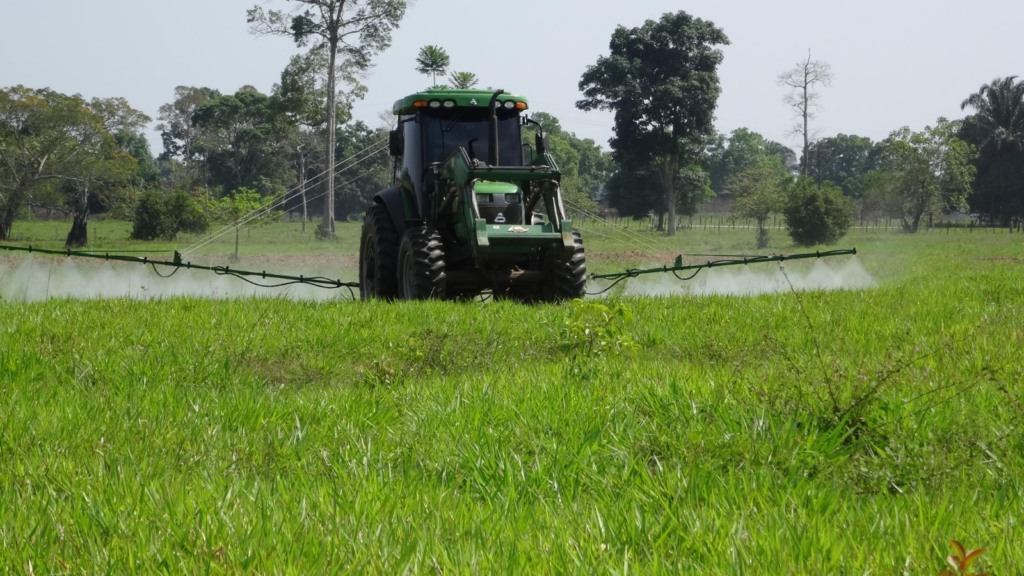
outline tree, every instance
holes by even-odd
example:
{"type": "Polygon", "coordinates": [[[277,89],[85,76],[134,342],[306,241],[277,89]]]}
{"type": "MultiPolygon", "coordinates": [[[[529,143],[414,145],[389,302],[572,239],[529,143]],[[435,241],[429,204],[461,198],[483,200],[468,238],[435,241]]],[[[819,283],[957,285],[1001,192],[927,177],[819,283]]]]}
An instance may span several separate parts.
{"type": "Polygon", "coordinates": [[[785,203],[785,191],[790,175],[779,157],[767,154],[763,154],[753,159],[752,163],[728,179],[725,187],[736,199],[733,208],[735,213],[743,217],[752,218],[757,222],[756,243],[758,248],[766,247],[769,239],[767,229],[765,225],[768,218],[772,213],[781,211],[785,203]]]}
{"type": "MultiPolygon", "coordinates": [[[[288,144],[293,167],[296,172],[302,213],[302,230],[304,231],[309,217],[307,195],[307,183],[309,176],[322,173],[325,126],[328,117],[323,104],[327,98],[326,76],[321,72],[327,68],[328,56],[326,49],[312,49],[306,53],[293,56],[281,75],[281,81],[273,90],[285,112],[297,126],[297,131],[288,144]],[[316,161],[318,153],[321,162],[316,161]]],[[[350,91],[336,94],[336,122],[341,124],[351,119],[351,110],[354,100],[362,98],[367,88],[359,81],[358,74],[346,61],[338,66],[338,74],[344,84],[350,87],[350,91]]],[[[285,209],[292,209],[287,201],[285,209]]]]}
{"type": "Polygon", "coordinates": [[[211,99],[222,95],[214,89],[185,86],[177,86],[174,91],[175,97],[173,102],[162,105],[159,109],[157,129],[160,131],[163,149],[158,159],[174,169],[170,184],[174,186],[188,188],[199,184],[200,176],[196,157],[193,150],[195,142],[200,138],[200,131],[193,123],[193,115],[202,104],[211,99]]]}
{"type": "Polygon", "coordinates": [[[844,196],[839,188],[828,183],[817,184],[806,176],[798,179],[791,185],[783,211],[790,236],[798,245],[809,246],[820,244],[834,244],[846,234],[852,222],[853,210],[852,202],[844,196]]]}
{"type": "MultiPolygon", "coordinates": [[[[240,221],[248,215],[260,212],[260,216],[266,216],[268,204],[257,191],[242,187],[234,190],[229,194],[219,200],[216,205],[217,216],[231,224],[235,231],[235,245],[233,258],[236,262],[239,258],[240,229],[244,222],[240,221]]],[[[262,223],[266,220],[259,220],[258,223],[262,223]]]]}
{"type": "MultiPolygon", "coordinates": [[[[327,123],[328,119],[324,103],[327,98],[327,79],[323,72],[329,64],[329,55],[327,50],[314,48],[308,51],[291,57],[289,63],[281,73],[280,82],[273,87],[272,93],[286,113],[298,125],[313,128],[321,128],[327,123]]],[[[350,88],[348,92],[338,91],[335,95],[335,120],[339,126],[351,119],[351,110],[355,101],[364,97],[368,88],[360,82],[360,71],[353,68],[349,61],[337,63],[337,74],[342,83],[350,88]]]]}
{"type": "Polygon", "coordinates": [[[394,169],[391,158],[385,154],[365,155],[370,143],[386,141],[388,131],[382,128],[372,129],[361,121],[353,121],[339,128],[336,157],[349,159],[345,166],[338,169],[339,182],[338,187],[338,199],[336,205],[336,217],[344,219],[352,214],[363,212],[371,204],[373,195],[392,184],[394,169]]]}
{"type": "Polygon", "coordinates": [[[417,65],[416,70],[422,74],[431,75],[433,85],[436,86],[436,78],[438,74],[442,75],[446,74],[450,61],[449,55],[442,47],[434,45],[425,45],[419,51],[416,60],[417,65]]]}
{"type": "Polygon", "coordinates": [[[77,154],[77,159],[67,167],[68,172],[75,174],[64,179],[62,186],[65,196],[65,205],[73,215],[72,227],[66,238],[66,247],[82,247],[88,244],[87,221],[95,206],[105,208],[127,194],[128,186],[142,186],[141,177],[154,177],[140,172],[140,160],[150,159],[147,144],[140,150],[140,139],[145,142],[142,132],[150,120],[147,115],[131,107],[125,99],[120,97],[104,99],[93,98],[87,106],[99,119],[99,126],[94,121],[81,126],[81,147],[91,146],[90,154],[77,154]]]}
{"type": "Polygon", "coordinates": [[[800,173],[804,176],[808,175],[808,153],[810,148],[811,136],[809,121],[814,118],[815,112],[818,105],[818,93],[814,91],[817,86],[830,86],[833,78],[830,64],[826,62],[812,60],[810,50],[807,58],[797,63],[795,67],[779,76],[777,81],[780,86],[788,87],[790,91],[783,98],[783,102],[791,108],[798,121],[791,132],[801,136],[803,142],[800,173]]]}
{"type": "Polygon", "coordinates": [[[840,187],[846,196],[855,199],[861,199],[865,193],[865,178],[875,167],[874,145],[869,138],[853,135],[841,134],[814,142],[807,153],[806,174],[819,183],[828,181],[840,187]]]}
{"type": "Polygon", "coordinates": [[[449,80],[454,88],[461,89],[470,89],[475,87],[480,82],[476,74],[470,72],[458,71],[454,71],[449,75],[449,80]]]}
{"type": "Polygon", "coordinates": [[[886,175],[872,180],[874,187],[869,193],[874,203],[894,208],[906,232],[917,233],[922,217],[964,208],[975,173],[973,162],[977,152],[975,148],[957,137],[959,123],[940,118],[934,127],[926,127],[922,132],[913,132],[907,127],[896,130],[880,144],[880,170],[886,175]]]}
{"type": "MultiPolygon", "coordinates": [[[[34,204],[44,192],[59,191],[72,194],[72,199],[87,198],[96,185],[115,186],[134,170],[135,163],[131,156],[119,149],[116,142],[106,128],[104,117],[92,110],[87,102],[79,96],[69,96],[47,89],[33,90],[20,85],[9,89],[0,90],[0,240],[8,240],[13,221],[24,206],[34,204]]],[[[81,245],[86,241],[85,220],[89,213],[87,200],[76,214],[76,227],[68,239],[69,245],[81,245]]]]}
{"type": "Polygon", "coordinates": [[[575,104],[582,110],[612,110],[615,114],[615,134],[610,143],[619,162],[656,167],[660,176],[660,190],[668,217],[667,234],[674,235],[676,228],[676,210],[680,203],[678,183],[683,169],[698,163],[713,132],[713,115],[721,89],[716,69],[724,57],[717,47],[729,43],[725,33],[711,23],[680,11],[663,15],[659,21],[648,20],[639,28],[618,27],[612,35],[609,56],[602,56],[584,72],[578,85],[585,98],[575,104]]]}
{"type": "MultiPolygon", "coordinates": [[[[593,140],[577,138],[574,133],[565,131],[556,117],[544,112],[534,112],[530,118],[542,126],[546,137],[548,150],[557,161],[561,174],[561,187],[565,200],[579,209],[592,210],[596,208],[596,201],[606,182],[610,171],[610,158],[593,140]]],[[[524,143],[533,143],[532,135],[537,131],[533,125],[528,125],[524,138],[524,143]]]]}
{"type": "Polygon", "coordinates": [[[334,180],[337,118],[336,108],[338,56],[353,75],[370,69],[372,57],[390,45],[392,30],[397,27],[406,10],[406,0],[294,0],[299,6],[290,11],[266,11],[260,6],[251,7],[246,14],[253,33],[289,36],[300,46],[312,44],[314,49],[325,50],[328,55],[327,68],[323,71],[327,79],[325,108],[327,112],[326,159],[327,180],[321,236],[325,238],[335,238],[334,211],[334,180]]]}
{"type": "Polygon", "coordinates": [[[180,232],[200,233],[205,232],[209,225],[208,218],[196,198],[184,191],[174,191],[169,193],[157,190],[151,190],[142,193],[135,208],[131,238],[138,240],[152,240],[160,238],[173,241],[180,232]]]}
{"type": "Polygon", "coordinates": [[[1003,224],[1009,224],[1014,220],[1024,219],[1024,81],[1012,76],[1003,78],[998,78],[985,85],[962,102],[961,109],[972,108],[976,112],[964,119],[959,132],[960,138],[976,146],[980,152],[975,162],[977,173],[972,192],[968,199],[971,209],[1003,224]]]}
{"type": "Polygon", "coordinates": [[[792,164],[795,158],[793,151],[781,144],[768,140],[760,134],[745,128],[740,128],[733,131],[726,140],[720,135],[718,143],[709,150],[707,161],[707,170],[710,176],[712,189],[719,194],[728,192],[727,181],[759,162],[764,156],[775,157],[785,170],[792,164]]]}
{"type": "Polygon", "coordinates": [[[242,187],[255,189],[264,195],[276,194],[292,180],[290,161],[291,144],[296,128],[274,97],[265,95],[251,87],[244,87],[232,95],[219,95],[209,99],[197,107],[193,114],[192,123],[198,133],[192,144],[193,158],[202,163],[207,185],[217,188],[224,194],[242,187]]]}

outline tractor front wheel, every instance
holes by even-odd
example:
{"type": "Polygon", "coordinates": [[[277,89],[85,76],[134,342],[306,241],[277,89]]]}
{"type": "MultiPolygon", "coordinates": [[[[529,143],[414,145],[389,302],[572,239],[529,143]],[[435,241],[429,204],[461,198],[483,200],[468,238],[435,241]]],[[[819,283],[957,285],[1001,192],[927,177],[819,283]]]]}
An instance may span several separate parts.
{"type": "Polygon", "coordinates": [[[585,294],[586,272],[586,261],[581,234],[577,231],[573,230],[574,249],[572,254],[567,260],[560,254],[552,252],[548,256],[548,261],[545,266],[548,278],[541,290],[543,301],[552,302],[583,298],[585,294]]]}
{"type": "Polygon", "coordinates": [[[399,247],[398,268],[399,297],[405,300],[436,299],[445,299],[447,280],[444,255],[444,246],[437,232],[424,227],[417,227],[406,230],[399,247]]]}
{"type": "Polygon", "coordinates": [[[398,283],[395,272],[398,260],[397,256],[399,244],[398,235],[385,206],[375,202],[367,211],[364,219],[360,241],[359,263],[360,277],[360,294],[362,299],[380,298],[392,299],[398,296],[398,283]]]}

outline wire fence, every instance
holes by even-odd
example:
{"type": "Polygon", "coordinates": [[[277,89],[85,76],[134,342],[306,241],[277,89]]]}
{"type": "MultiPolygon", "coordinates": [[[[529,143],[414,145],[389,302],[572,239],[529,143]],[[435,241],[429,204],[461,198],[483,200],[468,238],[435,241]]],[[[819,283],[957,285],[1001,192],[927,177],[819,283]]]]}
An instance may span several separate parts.
{"type": "MultiPolygon", "coordinates": [[[[656,215],[640,218],[584,213],[570,209],[574,225],[584,225],[589,228],[604,227],[642,232],[659,229],[660,225],[667,224],[667,216],[662,223],[656,215]]],[[[757,223],[755,219],[738,217],[730,214],[697,214],[677,216],[677,224],[678,228],[708,231],[724,231],[742,229],[757,229],[757,223]]],[[[1024,233],[1021,222],[1009,226],[1000,226],[985,224],[970,220],[934,220],[920,222],[917,232],[942,233],[1024,233]]],[[[877,232],[907,232],[901,218],[862,218],[855,221],[850,229],[877,232]]],[[[767,230],[786,230],[785,219],[780,216],[773,216],[764,223],[767,230]]]]}

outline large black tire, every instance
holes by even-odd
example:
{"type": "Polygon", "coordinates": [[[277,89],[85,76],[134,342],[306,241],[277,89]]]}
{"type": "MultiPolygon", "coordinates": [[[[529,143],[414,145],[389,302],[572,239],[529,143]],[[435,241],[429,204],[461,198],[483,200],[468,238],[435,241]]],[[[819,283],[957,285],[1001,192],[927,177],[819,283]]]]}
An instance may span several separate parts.
{"type": "Polygon", "coordinates": [[[447,295],[447,278],[443,244],[437,232],[424,227],[415,227],[407,230],[403,236],[399,249],[398,265],[397,269],[399,297],[404,300],[445,299],[447,295]]]}
{"type": "Polygon", "coordinates": [[[367,211],[364,219],[360,241],[359,265],[360,275],[360,294],[362,299],[382,298],[390,300],[398,297],[398,280],[396,276],[399,241],[396,229],[386,209],[382,204],[374,203],[367,211]]]}
{"type": "Polygon", "coordinates": [[[548,277],[541,290],[542,301],[550,302],[559,302],[567,300],[583,298],[585,294],[586,274],[586,261],[581,234],[573,229],[574,251],[567,261],[562,254],[552,253],[549,257],[545,267],[548,277]]]}

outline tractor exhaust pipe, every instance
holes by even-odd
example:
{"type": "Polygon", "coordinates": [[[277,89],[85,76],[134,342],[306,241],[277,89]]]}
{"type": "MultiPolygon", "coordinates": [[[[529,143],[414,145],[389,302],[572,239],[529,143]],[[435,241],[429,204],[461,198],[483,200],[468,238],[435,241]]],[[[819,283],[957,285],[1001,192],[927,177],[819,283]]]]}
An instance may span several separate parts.
{"type": "Polygon", "coordinates": [[[499,151],[498,126],[497,107],[498,97],[506,92],[502,89],[498,89],[493,94],[489,103],[490,122],[489,139],[489,146],[488,163],[492,166],[498,165],[499,151]]]}

